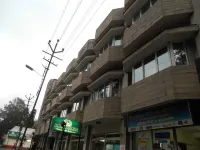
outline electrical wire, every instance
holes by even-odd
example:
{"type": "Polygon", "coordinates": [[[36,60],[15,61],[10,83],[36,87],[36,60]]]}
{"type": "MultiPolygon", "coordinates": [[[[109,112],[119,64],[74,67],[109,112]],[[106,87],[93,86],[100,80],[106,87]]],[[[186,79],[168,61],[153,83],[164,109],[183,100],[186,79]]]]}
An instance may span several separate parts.
{"type": "Polygon", "coordinates": [[[77,24],[77,25],[72,32],[68,38],[63,46],[64,47],[73,39],[76,34],[83,23],[91,11],[94,6],[98,0],[93,0],[93,1],[86,11],[82,18],[81,19],[77,24]]]}
{"type": "MultiPolygon", "coordinates": [[[[57,31],[61,21],[63,17],[68,6],[70,2],[70,0],[67,0],[66,4],[59,19],[55,29],[50,39],[50,40],[54,40],[53,39],[57,31]]],[[[47,47],[45,51],[48,51],[49,47],[49,45],[47,45],[47,47]]],[[[42,58],[41,63],[43,63],[43,59],[42,58]]],[[[45,55],[46,57],[46,54],[45,55]]]]}
{"type": "Polygon", "coordinates": [[[65,52],[63,56],[63,58],[66,54],[71,48],[74,44],[77,39],[79,38],[82,33],[86,28],[91,21],[95,16],[103,4],[104,4],[106,0],[103,0],[102,2],[97,9],[93,15],[88,21],[79,33],[73,41],[71,45],[69,47],[65,52]]]}
{"type": "Polygon", "coordinates": [[[64,30],[59,39],[59,40],[63,40],[62,39],[65,33],[73,19],[77,12],[82,2],[82,0],[79,0],[79,2],[77,6],[76,7],[76,8],[71,17],[64,30]]]}

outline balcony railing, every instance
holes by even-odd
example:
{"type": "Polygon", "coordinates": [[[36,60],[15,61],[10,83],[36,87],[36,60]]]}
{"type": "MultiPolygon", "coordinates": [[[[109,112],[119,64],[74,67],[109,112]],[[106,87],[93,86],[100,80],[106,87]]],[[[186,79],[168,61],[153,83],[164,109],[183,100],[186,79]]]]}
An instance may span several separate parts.
{"type": "Polygon", "coordinates": [[[124,113],[132,111],[136,111],[136,110],[149,107],[154,105],[158,105],[163,103],[167,103],[171,101],[179,100],[184,99],[195,99],[200,97],[200,87],[197,72],[195,66],[173,66],[144,79],[123,89],[122,88],[121,109],[123,113],[124,113]]]}
{"type": "Polygon", "coordinates": [[[70,112],[72,113],[68,114],[66,118],[70,120],[74,120],[80,122],[82,122],[83,118],[83,114],[84,112],[80,110],[76,110],[78,111],[70,112]]]}
{"type": "Polygon", "coordinates": [[[106,120],[110,118],[111,119],[119,119],[120,117],[120,98],[116,97],[111,97],[107,98],[104,99],[100,100],[99,100],[85,107],[83,121],[83,123],[87,123],[89,122],[101,120],[106,119],[106,120]]]}
{"type": "MultiPolygon", "coordinates": [[[[192,1],[190,0],[159,0],[151,7],[139,18],[128,28],[125,30],[124,34],[123,41],[125,56],[129,55],[136,50],[153,38],[156,36],[165,29],[183,26],[183,25],[187,25],[190,21],[189,16],[190,18],[190,14],[193,12],[192,1]]],[[[133,16],[133,14],[138,12],[140,8],[142,3],[146,2],[147,1],[136,0],[125,13],[125,19],[127,24],[131,24],[133,16]]]]}
{"type": "Polygon", "coordinates": [[[62,92],[60,96],[59,97],[59,101],[62,103],[68,101],[71,96],[72,98],[73,94],[71,92],[71,86],[67,86],[62,92]]]}
{"type": "Polygon", "coordinates": [[[123,16],[124,9],[123,8],[119,8],[117,9],[113,9],[105,19],[100,25],[97,29],[96,32],[95,39],[97,43],[107,32],[108,32],[110,28],[121,26],[125,25],[124,24],[124,16],[123,18],[124,14],[123,16]]]}
{"type": "Polygon", "coordinates": [[[112,46],[114,47],[110,47],[105,51],[97,58],[96,59],[92,64],[90,71],[90,78],[93,80],[97,79],[99,77],[103,74],[107,72],[108,71],[118,69],[122,69],[122,61],[124,57],[124,53],[122,49],[122,46],[112,46]]]}
{"type": "Polygon", "coordinates": [[[88,72],[83,72],[76,77],[72,82],[72,93],[74,93],[78,92],[78,91],[83,89],[86,88],[89,83],[91,83],[91,79],[89,77],[89,72],[87,71],[88,72]]]}

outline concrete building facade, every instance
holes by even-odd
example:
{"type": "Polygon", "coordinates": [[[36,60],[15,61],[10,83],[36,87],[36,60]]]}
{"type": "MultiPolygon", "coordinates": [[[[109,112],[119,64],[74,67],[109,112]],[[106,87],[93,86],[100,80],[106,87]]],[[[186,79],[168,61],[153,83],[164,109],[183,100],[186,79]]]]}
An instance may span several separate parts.
{"type": "Polygon", "coordinates": [[[50,80],[46,90],[36,132],[37,135],[41,137],[40,143],[38,147],[42,149],[45,138],[52,116],[62,117],[80,122],[82,130],[80,136],[69,134],[65,135],[63,143],[61,143],[60,132],[50,131],[47,143],[49,149],[57,149],[58,145],[62,144],[62,149],[71,150],[90,150],[183,150],[200,150],[200,122],[199,115],[200,102],[199,65],[198,61],[200,49],[199,27],[200,23],[199,12],[200,8],[200,4],[199,0],[125,0],[124,8],[115,9],[111,11],[105,19],[96,30],[95,39],[88,40],[79,52],[77,57],[72,61],[58,79],[50,80]]]}

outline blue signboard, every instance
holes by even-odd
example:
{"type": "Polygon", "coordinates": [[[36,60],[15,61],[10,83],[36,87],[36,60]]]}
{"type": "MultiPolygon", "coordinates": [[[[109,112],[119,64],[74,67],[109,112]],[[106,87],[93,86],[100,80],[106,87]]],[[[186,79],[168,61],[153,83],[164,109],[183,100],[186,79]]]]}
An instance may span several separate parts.
{"type": "Polygon", "coordinates": [[[193,123],[190,111],[189,110],[189,106],[188,108],[187,102],[181,102],[174,104],[169,104],[164,106],[160,106],[154,109],[145,111],[144,112],[136,113],[131,116],[129,116],[128,124],[128,128],[129,132],[154,129],[165,128],[177,126],[192,125],[193,123]]]}

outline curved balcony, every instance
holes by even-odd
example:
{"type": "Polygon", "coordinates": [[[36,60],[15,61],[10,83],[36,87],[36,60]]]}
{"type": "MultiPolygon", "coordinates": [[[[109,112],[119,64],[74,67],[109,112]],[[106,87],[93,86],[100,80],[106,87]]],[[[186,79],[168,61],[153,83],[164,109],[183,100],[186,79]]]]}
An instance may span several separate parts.
{"type": "Polygon", "coordinates": [[[66,69],[66,76],[70,73],[74,73],[75,71],[75,69],[77,65],[77,59],[73,59],[69,64],[67,68],[66,69]]]}
{"type": "Polygon", "coordinates": [[[79,92],[77,91],[83,90],[87,88],[87,85],[91,83],[91,79],[89,77],[89,72],[83,72],[77,76],[72,82],[72,91],[70,92],[74,93],[79,92]]]}
{"type": "Polygon", "coordinates": [[[69,100],[69,98],[73,96],[73,94],[71,92],[71,87],[67,86],[69,87],[67,87],[64,89],[59,97],[59,101],[62,103],[63,103],[69,100]]]}
{"type": "Polygon", "coordinates": [[[78,55],[77,63],[80,63],[83,59],[83,58],[87,56],[94,55],[95,53],[94,52],[94,48],[95,40],[93,39],[89,39],[91,40],[88,40],[79,52],[78,55]]]}
{"type": "Polygon", "coordinates": [[[58,81],[57,84],[55,88],[55,92],[59,92],[58,93],[63,90],[66,86],[65,82],[64,81],[66,74],[66,72],[63,72],[60,77],[59,77],[57,81],[58,81]]]}
{"type": "Polygon", "coordinates": [[[147,0],[142,1],[140,0],[136,0],[125,13],[125,18],[126,24],[131,26],[125,30],[124,34],[123,41],[125,56],[129,55],[136,50],[153,38],[165,29],[182,26],[189,24],[190,20],[190,18],[189,18],[193,11],[192,2],[191,0],[159,0],[151,7],[137,20],[131,25],[133,15],[133,14],[137,12],[147,0]]]}
{"type": "Polygon", "coordinates": [[[200,86],[197,73],[195,66],[173,66],[144,79],[123,89],[122,88],[121,106],[121,110],[124,114],[125,113],[138,110],[143,108],[147,108],[151,106],[159,105],[165,103],[170,103],[168,102],[184,99],[195,99],[200,97],[200,86]]]}
{"type": "Polygon", "coordinates": [[[59,100],[59,96],[55,97],[52,101],[51,108],[52,110],[56,108],[61,104],[59,100]]]}
{"type": "Polygon", "coordinates": [[[84,112],[80,110],[76,110],[78,111],[70,112],[72,113],[68,114],[66,118],[70,120],[79,121],[77,122],[82,122],[83,118],[83,114],[84,112]]]}
{"type": "Polygon", "coordinates": [[[96,42],[99,42],[102,37],[110,30],[110,28],[121,26],[125,25],[124,24],[124,16],[123,14],[124,8],[119,8],[117,9],[113,9],[100,25],[97,29],[96,32],[95,38],[96,42]]]}
{"type": "Polygon", "coordinates": [[[89,105],[85,107],[83,121],[83,123],[86,123],[106,120],[111,119],[119,119],[120,117],[120,98],[116,97],[108,97],[110,98],[106,98],[99,100],[98,100],[89,105]]]}
{"type": "Polygon", "coordinates": [[[122,69],[122,61],[124,57],[124,52],[123,54],[122,46],[111,46],[113,47],[109,47],[106,51],[103,52],[101,56],[100,56],[92,63],[90,71],[90,78],[93,80],[97,79],[99,77],[106,72],[111,70],[122,69]]]}

